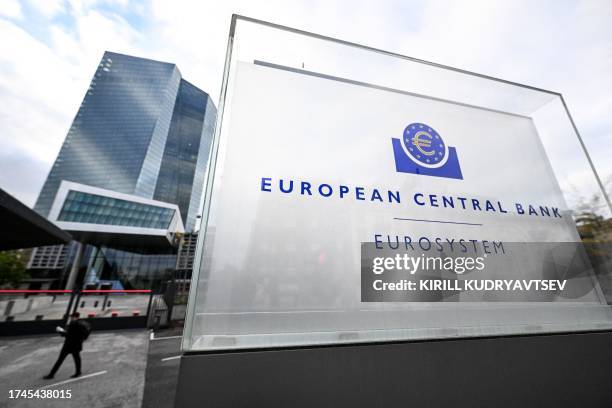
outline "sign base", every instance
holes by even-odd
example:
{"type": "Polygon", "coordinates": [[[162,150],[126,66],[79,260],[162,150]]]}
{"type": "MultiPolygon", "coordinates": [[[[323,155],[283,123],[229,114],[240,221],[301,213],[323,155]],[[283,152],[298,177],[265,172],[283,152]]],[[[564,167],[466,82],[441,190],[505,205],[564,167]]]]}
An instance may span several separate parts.
{"type": "Polygon", "coordinates": [[[183,355],[181,362],[176,407],[186,408],[207,406],[214,407],[372,407],[386,406],[437,407],[508,407],[527,406],[550,407],[599,407],[612,400],[612,389],[608,385],[609,369],[612,365],[612,331],[599,332],[410,342],[222,352],[183,355]]]}

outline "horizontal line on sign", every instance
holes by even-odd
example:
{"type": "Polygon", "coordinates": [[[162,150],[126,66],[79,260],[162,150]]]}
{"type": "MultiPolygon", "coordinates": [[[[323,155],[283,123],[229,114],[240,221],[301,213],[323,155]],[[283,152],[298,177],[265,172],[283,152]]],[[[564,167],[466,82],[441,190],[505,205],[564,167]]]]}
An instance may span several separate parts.
{"type": "Polygon", "coordinates": [[[434,220],[420,219],[406,218],[394,217],[395,220],[410,221],[420,222],[439,223],[450,224],[465,225],[478,226],[482,226],[483,224],[478,223],[458,222],[450,221],[434,220]]]}

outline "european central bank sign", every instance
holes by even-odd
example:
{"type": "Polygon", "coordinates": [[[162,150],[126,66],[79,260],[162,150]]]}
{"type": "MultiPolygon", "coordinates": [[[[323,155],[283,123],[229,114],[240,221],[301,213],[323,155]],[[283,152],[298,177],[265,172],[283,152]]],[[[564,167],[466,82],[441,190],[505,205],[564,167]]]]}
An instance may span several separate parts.
{"type": "Polygon", "coordinates": [[[504,309],[506,303],[574,301],[598,305],[599,299],[591,278],[571,274],[577,257],[556,249],[556,243],[577,243],[581,240],[535,122],[527,116],[387,88],[311,70],[246,59],[232,61],[226,100],[211,181],[203,252],[193,332],[231,334],[240,341],[272,341],[291,344],[335,342],[341,335],[351,339],[404,338],[409,335],[386,332],[463,326],[478,327],[483,321],[512,325],[571,318],[572,310],[557,314],[550,309],[515,313],[517,305],[504,309]],[[409,287],[400,271],[388,272],[384,260],[392,257],[406,265],[425,265],[433,253],[455,269],[449,277],[444,270],[427,270],[412,276],[422,276],[426,287],[437,291],[421,296],[365,297],[362,288],[409,287]],[[472,270],[462,261],[468,256],[482,269],[472,270]],[[361,276],[366,273],[374,280],[364,285],[361,276]],[[498,302],[496,310],[482,303],[498,302]]]}
{"type": "MultiPolygon", "coordinates": [[[[427,124],[415,122],[406,126],[401,139],[392,138],[393,156],[396,172],[419,176],[430,176],[461,180],[463,177],[456,147],[446,145],[439,133],[427,124]]],[[[328,182],[314,183],[309,181],[280,177],[262,177],[260,181],[260,191],[284,195],[293,194],[305,197],[317,196],[324,199],[334,198],[344,200],[367,201],[377,203],[401,204],[403,195],[399,189],[377,186],[369,187],[328,182]]],[[[555,218],[562,218],[559,207],[533,202],[516,202],[502,204],[500,200],[481,199],[463,194],[458,196],[427,192],[426,187],[429,183],[423,179],[423,188],[411,193],[411,204],[420,207],[459,209],[465,211],[508,214],[507,207],[516,215],[555,218]]],[[[418,220],[426,222],[471,225],[456,221],[418,220]]],[[[396,221],[403,218],[395,217],[396,221]]]]}

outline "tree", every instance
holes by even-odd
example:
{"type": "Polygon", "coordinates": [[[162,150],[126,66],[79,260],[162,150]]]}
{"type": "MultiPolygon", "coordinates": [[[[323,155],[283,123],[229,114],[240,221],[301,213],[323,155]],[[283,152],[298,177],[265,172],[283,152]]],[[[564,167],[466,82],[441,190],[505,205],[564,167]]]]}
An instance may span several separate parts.
{"type": "Polygon", "coordinates": [[[0,254],[0,287],[6,285],[16,286],[23,280],[29,277],[28,273],[26,271],[26,261],[22,251],[2,251],[0,254]]]}

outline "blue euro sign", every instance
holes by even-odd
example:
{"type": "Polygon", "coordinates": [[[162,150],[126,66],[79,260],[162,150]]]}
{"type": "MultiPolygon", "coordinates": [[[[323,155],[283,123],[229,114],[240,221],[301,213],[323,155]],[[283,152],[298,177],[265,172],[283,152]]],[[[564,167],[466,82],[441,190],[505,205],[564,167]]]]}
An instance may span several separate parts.
{"type": "Polygon", "coordinates": [[[423,123],[411,123],[405,129],[401,140],[396,138],[392,138],[392,142],[396,167],[397,172],[458,179],[463,179],[456,150],[454,147],[447,147],[441,136],[431,127],[423,123]]]}

